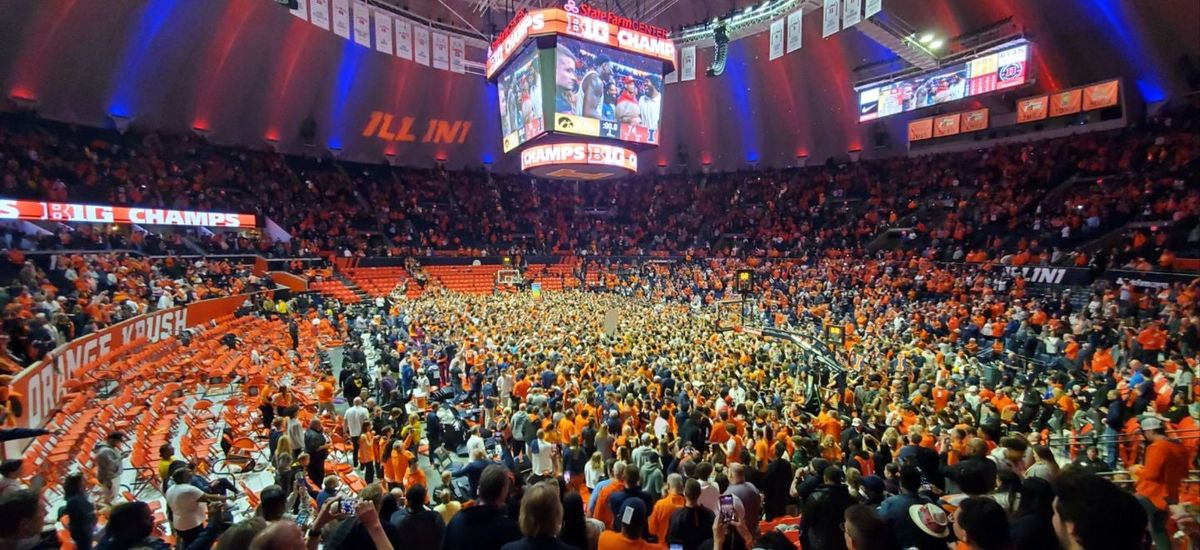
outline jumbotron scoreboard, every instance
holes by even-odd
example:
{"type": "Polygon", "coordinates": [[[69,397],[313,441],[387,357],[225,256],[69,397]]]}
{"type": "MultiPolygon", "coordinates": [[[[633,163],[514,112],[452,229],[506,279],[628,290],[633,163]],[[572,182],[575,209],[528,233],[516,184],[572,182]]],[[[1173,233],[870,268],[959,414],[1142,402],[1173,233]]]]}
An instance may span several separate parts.
{"type": "Polygon", "coordinates": [[[567,0],[562,7],[521,11],[490,46],[485,71],[488,81],[496,84],[505,153],[519,153],[522,171],[539,177],[570,180],[597,180],[625,176],[636,172],[638,153],[658,146],[663,108],[663,76],[674,70],[676,50],[665,29],[629,19],[601,9],[567,0]]]}

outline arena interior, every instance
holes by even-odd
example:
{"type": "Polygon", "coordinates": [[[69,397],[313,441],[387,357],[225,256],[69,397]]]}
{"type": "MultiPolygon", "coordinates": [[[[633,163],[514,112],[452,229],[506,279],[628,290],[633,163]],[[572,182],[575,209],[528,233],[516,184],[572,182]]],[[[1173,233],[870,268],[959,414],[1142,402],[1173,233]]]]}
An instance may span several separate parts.
{"type": "Polygon", "coordinates": [[[0,550],[62,549],[593,550],[1190,550],[1200,545],[1200,1],[1164,0],[0,0],[0,550]]]}

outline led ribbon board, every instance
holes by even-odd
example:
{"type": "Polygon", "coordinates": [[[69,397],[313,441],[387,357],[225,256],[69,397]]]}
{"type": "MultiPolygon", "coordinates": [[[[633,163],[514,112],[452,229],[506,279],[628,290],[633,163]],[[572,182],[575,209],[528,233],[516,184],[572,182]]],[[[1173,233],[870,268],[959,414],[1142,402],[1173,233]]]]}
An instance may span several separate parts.
{"type": "Polygon", "coordinates": [[[575,37],[633,53],[658,59],[669,63],[673,66],[665,72],[671,72],[675,63],[675,46],[668,37],[665,29],[634,21],[584,5],[576,8],[573,1],[568,1],[563,8],[552,8],[521,12],[489,47],[485,69],[485,76],[491,80],[529,38],[550,35],[562,35],[575,37]]]}
{"type": "Polygon", "coordinates": [[[251,228],[256,226],[256,215],[244,214],[198,211],[184,211],[167,209],[77,204],[4,199],[0,199],[0,220],[16,220],[74,222],[204,227],[251,228]]]}
{"type": "Polygon", "coordinates": [[[599,180],[629,175],[637,171],[637,153],[631,150],[616,146],[594,143],[556,143],[529,147],[521,152],[521,170],[539,177],[574,180],[599,180]]]}

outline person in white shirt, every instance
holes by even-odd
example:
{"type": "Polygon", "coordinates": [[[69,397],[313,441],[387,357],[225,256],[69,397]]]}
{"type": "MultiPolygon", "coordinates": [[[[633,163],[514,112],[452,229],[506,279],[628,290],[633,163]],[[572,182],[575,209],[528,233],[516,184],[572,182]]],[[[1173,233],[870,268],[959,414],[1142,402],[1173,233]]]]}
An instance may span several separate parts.
{"type": "Polygon", "coordinates": [[[554,465],[553,454],[554,446],[544,439],[544,432],[538,429],[536,440],[536,445],[529,445],[532,447],[536,446],[537,450],[530,449],[531,464],[534,475],[554,475],[554,465]]]}
{"type": "Polygon", "coordinates": [[[466,444],[466,449],[469,457],[474,450],[478,450],[486,455],[486,447],[484,439],[481,437],[479,427],[477,426],[471,428],[471,432],[466,444]]]}
{"type": "Polygon", "coordinates": [[[499,377],[497,385],[501,404],[508,404],[515,383],[511,369],[506,369],[499,377]]]}
{"type": "Polygon", "coordinates": [[[668,419],[668,411],[662,410],[657,418],[655,419],[653,427],[655,437],[660,441],[669,440],[667,437],[670,427],[668,419]]]}
{"type": "Polygon", "coordinates": [[[190,484],[192,473],[189,468],[181,468],[172,475],[172,484],[166,493],[165,498],[172,515],[172,525],[177,537],[185,547],[195,540],[202,532],[207,515],[207,503],[227,500],[224,496],[209,494],[190,484]]]}
{"type": "Polygon", "coordinates": [[[347,431],[352,443],[353,451],[352,463],[358,467],[359,443],[359,437],[361,436],[363,424],[369,420],[371,414],[363,405],[362,397],[356,397],[353,402],[353,406],[347,409],[344,414],[344,418],[347,431]]]}
{"type": "Polygon", "coordinates": [[[697,465],[696,474],[696,478],[699,482],[701,487],[701,494],[699,500],[700,504],[711,511],[715,514],[719,514],[719,501],[720,491],[716,483],[709,482],[709,480],[713,472],[713,465],[707,462],[703,462],[697,465]]]}
{"type": "Polygon", "coordinates": [[[653,130],[658,130],[661,113],[661,101],[662,97],[656,84],[655,80],[652,78],[645,81],[647,93],[640,98],[639,103],[642,125],[653,130]]]}

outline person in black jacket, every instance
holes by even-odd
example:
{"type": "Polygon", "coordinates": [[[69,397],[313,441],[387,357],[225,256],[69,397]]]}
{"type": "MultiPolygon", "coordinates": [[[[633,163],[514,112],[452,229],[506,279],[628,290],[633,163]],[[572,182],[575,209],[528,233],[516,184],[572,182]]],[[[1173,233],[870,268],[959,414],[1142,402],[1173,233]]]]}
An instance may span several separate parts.
{"type": "Polygon", "coordinates": [[[84,486],[84,477],[78,473],[67,475],[63,483],[63,495],[65,499],[65,504],[59,511],[59,518],[64,516],[68,517],[69,533],[77,549],[92,549],[93,537],[97,521],[94,504],[88,500],[87,492],[84,486]]]}
{"type": "Polygon", "coordinates": [[[559,498],[557,486],[552,482],[543,482],[530,487],[524,494],[521,501],[519,526],[524,537],[519,540],[505,544],[501,550],[581,550],[580,548],[567,544],[557,537],[562,526],[563,506],[559,498]]]}
{"type": "Polygon", "coordinates": [[[415,484],[408,488],[405,494],[405,506],[391,515],[389,521],[396,530],[399,538],[405,542],[405,547],[414,550],[435,550],[439,548],[445,527],[442,516],[425,505],[427,495],[425,487],[420,484],[415,484]]]}
{"type": "Polygon", "coordinates": [[[800,527],[802,547],[826,550],[845,550],[845,539],[841,527],[844,517],[845,510],[855,503],[845,484],[843,471],[838,466],[828,466],[823,473],[824,483],[809,496],[805,504],[800,527]]]}
{"type": "Polygon", "coordinates": [[[441,545],[442,550],[498,550],[508,543],[521,539],[521,531],[516,521],[506,515],[504,509],[511,487],[509,472],[504,466],[493,464],[484,469],[479,479],[478,490],[478,505],[464,509],[454,516],[446,528],[441,545]]]}
{"type": "MultiPolygon", "coordinates": [[[[621,491],[612,493],[609,498],[608,504],[613,515],[612,517],[617,518],[626,501],[630,499],[640,499],[647,510],[651,510],[658,499],[646,493],[641,487],[641,480],[640,471],[631,465],[625,469],[624,476],[625,489],[621,491]]],[[[649,535],[648,527],[643,524],[643,538],[649,535]]]]}
{"type": "Polygon", "coordinates": [[[671,545],[680,545],[683,550],[696,550],[703,543],[711,538],[711,527],[715,520],[715,513],[699,503],[701,492],[701,487],[698,481],[693,478],[686,481],[684,491],[686,502],[685,506],[675,511],[670,517],[666,544],[671,545]]]}
{"type": "Polygon", "coordinates": [[[786,458],[786,445],[781,442],[775,445],[775,458],[769,465],[762,481],[762,488],[764,496],[764,505],[765,517],[769,521],[781,516],[785,515],[791,481],[794,475],[792,465],[786,458]]]}

